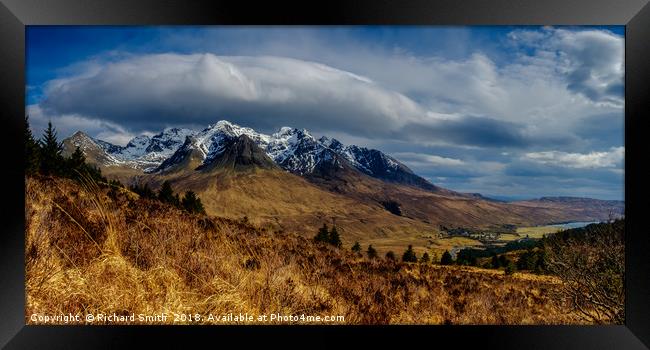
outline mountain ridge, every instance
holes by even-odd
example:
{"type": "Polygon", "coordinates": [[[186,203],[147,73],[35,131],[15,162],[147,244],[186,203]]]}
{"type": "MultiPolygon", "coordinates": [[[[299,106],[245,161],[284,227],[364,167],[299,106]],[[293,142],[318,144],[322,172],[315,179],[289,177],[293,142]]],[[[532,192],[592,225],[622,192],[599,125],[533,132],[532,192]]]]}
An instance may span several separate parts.
{"type": "MultiPolygon", "coordinates": [[[[317,140],[305,129],[283,127],[271,135],[259,133],[250,128],[240,126],[222,119],[200,131],[178,128],[167,128],[152,137],[145,135],[136,136],[125,146],[120,146],[87,136],[86,143],[93,143],[96,147],[89,145],[96,154],[102,149],[106,155],[91,158],[104,167],[119,166],[141,170],[146,173],[164,172],[175,167],[173,162],[183,162],[187,159],[182,155],[191,153],[195,162],[201,160],[200,167],[210,163],[223,152],[227,143],[244,134],[264,151],[271,160],[285,170],[303,176],[318,172],[317,166],[330,167],[329,161],[343,162],[347,161],[353,168],[369,176],[385,181],[414,186],[430,191],[436,191],[441,189],[415,173],[411,169],[394,158],[378,150],[352,145],[347,146],[335,139],[324,136],[317,140]]],[[[66,152],[70,153],[73,147],[68,145],[66,152]]],[[[64,143],[71,143],[69,137],[64,143]]]]}

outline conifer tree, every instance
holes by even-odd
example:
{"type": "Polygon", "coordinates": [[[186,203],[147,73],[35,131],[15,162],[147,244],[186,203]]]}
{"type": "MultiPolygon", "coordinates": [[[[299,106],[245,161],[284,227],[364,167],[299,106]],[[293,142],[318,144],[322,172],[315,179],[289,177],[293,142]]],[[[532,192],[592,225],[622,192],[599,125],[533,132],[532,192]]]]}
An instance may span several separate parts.
{"type": "Polygon", "coordinates": [[[330,232],[329,237],[329,243],[334,246],[339,248],[343,245],[342,244],[340,237],[336,228],[336,226],[333,226],[330,232]]]}
{"type": "Polygon", "coordinates": [[[63,148],[62,143],[58,142],[56,131],[51,122],[48,122],[48,127],[45,131],[43,136],[40,141],[41,145],[41,150],[40,154],[41,158],[40,167],[41,172],[46,175],[55,174],[60,174],[61,170],[61,164],[63,160],[62,153],[63,148]]]}
{"type": "Polygon", "coordinates": [[[420,261],[420,262],[424,264],[428,264],[430,261],[430,257],[428,253],[426,251],[421,258],[420,261]]]}
{"type": "Polygon", "coordinates": [[[323,224],[323,225],[319,230],[314,239],[317,242],[329,242],[329,232],[326,224],[323,224]]]}
{"type": "Polygon", "coordinates": [[[78,146],[75,151],[67,160],[67,166],[64,172],[66,176],[74,178],[78,177],[82,171],[86,170],[85,157],[83,153],[78,146]]]}
{"type": "Polygon", "coordinates": [[[353,250],[351,251],[359,255],[361,252],[361,247],[358,241],[352,246],[351,250],[353,250]]]}
{"type": "Polygon", "coordinates": [[[402,260],[404,262],[417,262],[417,257],[415,253],[412,248],[412,245],[409,245],[407,250],[403,253],[402,260]]]}
{"type": "Polygon", "coordinates": [[[183,208],[190,213],[194,213],[205,214],[204,208],[199,198],[197,197],[195,192],[191,191],[186,191],[185,195],[181,201],[183,208]]]}
{"type": "Polygon", "coordinates": [[[164,181],[158,193],[158,198],[159,200],[167,203],[174,204],[175,200],[173,190],[169,181],[164,181]]]}
{"type": "Polygon", "coordinates": [[[371,259],[377,258],[377,253],[376,249],[371,246],[373,245],[369,245],[366,253],[367,253],[368,258],[371,259]]]}
{"type": "Polygon", "coordinates": [[[24,142],[25,142],[24,149],[25,154],[24,163],[24,169],[26,174],[34,174],[38,172],[40,166],[39,161],[39,144],[34,138],[30,128],[28,116],[26,114],[25,119],[24,142]]]}

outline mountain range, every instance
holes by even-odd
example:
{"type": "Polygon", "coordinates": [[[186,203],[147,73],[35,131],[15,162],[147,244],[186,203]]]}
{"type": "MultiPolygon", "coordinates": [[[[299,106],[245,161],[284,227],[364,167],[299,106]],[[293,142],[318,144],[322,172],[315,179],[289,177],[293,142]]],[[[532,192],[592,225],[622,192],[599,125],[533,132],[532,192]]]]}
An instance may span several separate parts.
{"type": "Polygon", "coordinates": [[[461,193],[437,186],[415,173],[400,161],[378,150],[343,144],[335,139],[324,136],[317,139],[304,129],[284,127],[269,135],[222,120],[199,131],[180,128],[167,128],[153,136],[136,136],[125,146],[114,145],[79,132],[64,140],[64,154],[71,154],[78,147],[85,153],[88,162],[97,165],[108,178],[116,178],[127,184],[146,183],[155,188],[168,180],[177,191],[192,190],[198,192],[209,214],[238,218],[245,217],[261,225],[268,225],[277,229],[300,232],[312,232],[324,223],[334,221],[348,240],[359,240],[379,246],[420,239],[426,245],[426,238],[439,234],[440,226],[453,227],[498,228],[507,225],[525,226],[568,221],[605,221],[610,215],[623,215],[624,203],[583,198],[547,197],[542,199],[508,203],[490,199],[475,193],[461,193]]]}

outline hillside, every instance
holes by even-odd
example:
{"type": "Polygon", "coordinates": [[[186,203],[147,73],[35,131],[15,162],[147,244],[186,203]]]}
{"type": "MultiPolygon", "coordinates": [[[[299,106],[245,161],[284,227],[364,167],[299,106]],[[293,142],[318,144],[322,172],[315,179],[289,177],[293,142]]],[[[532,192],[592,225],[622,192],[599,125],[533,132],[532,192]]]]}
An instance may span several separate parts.
{"type": "MultiPolygon", "coordinates": [[[[110,315],[167,314],[167,324],[172,322],[174,313],[224,315],[230,313],[301,315],[315,316],[334,315],[343,316],[345,324],[568,324],[580,323],[575,315],[566,311],[566,305],[550,296],[561,286],[555,278],[518,273],[510,276],[494,271],[465,267],[399,263],[356,256],[348,250],[316,243],[300,235],[271,230],[238,220],[189,214],[157,201],[143,199],[124,189],[108,189],[89,182],[82,186],[73,181],[57,178],[29,177],[26,181],[26,323],[35,324],[28,316],[35,312],[42,314],[106,314],[110,315]]],[[[160,323],[152,321],[136,321],[135,323],[160,323]]],[[[210,323],[204,319],[195,323],[210,323]]]]}

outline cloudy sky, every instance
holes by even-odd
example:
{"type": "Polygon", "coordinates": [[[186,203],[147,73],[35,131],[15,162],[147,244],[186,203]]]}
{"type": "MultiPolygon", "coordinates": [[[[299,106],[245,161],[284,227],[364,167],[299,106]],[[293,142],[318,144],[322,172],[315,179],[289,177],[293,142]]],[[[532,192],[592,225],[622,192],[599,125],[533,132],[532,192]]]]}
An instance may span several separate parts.
{"type": "Polygon", "coordinates": [[[27,109],[34,133],[39,136],[50,119],[63,138],[80,129],[102,140],[123,145],[138,134],[153,134],[173,125],[200,129],[223,118],[268,134],[283,126],[306,128],[316,136],[327,135],[346,143],[375,148],[392,155],[435,184],[456,190],[512,199],[563,195],[623,200],[624,184],[624,27],[382,27],[68,27],[30,26],[27,30],[27,109]]]}

